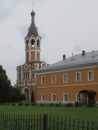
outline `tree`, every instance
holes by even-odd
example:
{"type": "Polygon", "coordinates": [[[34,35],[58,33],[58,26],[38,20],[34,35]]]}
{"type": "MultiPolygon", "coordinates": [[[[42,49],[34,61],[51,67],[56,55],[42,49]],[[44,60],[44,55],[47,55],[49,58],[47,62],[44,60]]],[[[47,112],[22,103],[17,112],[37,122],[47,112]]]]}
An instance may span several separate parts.
{"type": "Polygon", "coordinates": [[[25,95],[20,92],[20,89],[19,91],[17,87],[13,87],[11,84],[10,80],[6,74],[6,72],[0,64],[0,101],[1,103],[12,102],[18,102],[22,100],[25,100],[25,95]]]}
{"type": "Polygon", "coordinates": [[[35,102],[34,95],[34,91],[32,91],[31,98],[31,102],[35,102]]]}
{"type": "Polygon", "coordinates": [[[23,100],[25,100],[25,94],[22,94],[20,90],[18,88],[14,87],[12,87],[11,90],[11,102],[19,102],[23,100]]]}
{"type": "Polygon", "coordinates": [[[4,103],[5,102],[9,102],[10,100],[10,93],[11,87],[11,83],[9,79],[6,74],[6,72],[0,64],[0,102],[4,103]]]}

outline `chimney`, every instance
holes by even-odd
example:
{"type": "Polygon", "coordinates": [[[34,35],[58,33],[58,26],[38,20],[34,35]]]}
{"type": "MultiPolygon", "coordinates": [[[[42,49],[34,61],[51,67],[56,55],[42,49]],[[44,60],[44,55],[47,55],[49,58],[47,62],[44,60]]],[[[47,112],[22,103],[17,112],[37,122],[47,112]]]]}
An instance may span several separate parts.
{"type": "Polygon", "coordinates": [[[67,59],[66,58],[66,55],[64,53],[63,55],[63,60],[67,59]]]}
{"type": "Polygon", "coordinates": [[[84,56],[86,53],[84,49],[82,52],[82,56],[84,56]]]}

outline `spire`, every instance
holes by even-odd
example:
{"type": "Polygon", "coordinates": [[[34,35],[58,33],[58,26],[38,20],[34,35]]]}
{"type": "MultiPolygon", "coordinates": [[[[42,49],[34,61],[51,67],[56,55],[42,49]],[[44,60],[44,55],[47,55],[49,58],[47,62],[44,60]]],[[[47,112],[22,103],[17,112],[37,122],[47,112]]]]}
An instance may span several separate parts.
{"type": "Polygon", "coordinates": [[[38,33],[37,28],[35,24],[35,18],[34,20],[35,16],[35,12],[33,7],[31,14],[31,24],[28,30],[28,33],[26,37],[28,37],[32,36],[32,35],[36,37],[39,36],[38,33]]]}
{"type": "Polygon", "coordinates": [[[35,15],[34,8],[34,4],[32,6],[32,10],[31,15],[33,22],[34,20],[35,15]]]}

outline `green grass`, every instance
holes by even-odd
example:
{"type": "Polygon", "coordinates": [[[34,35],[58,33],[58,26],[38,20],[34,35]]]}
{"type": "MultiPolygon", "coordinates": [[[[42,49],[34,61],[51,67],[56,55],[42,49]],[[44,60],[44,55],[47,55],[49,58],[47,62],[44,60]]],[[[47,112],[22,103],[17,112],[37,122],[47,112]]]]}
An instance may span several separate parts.
{"type": "Polygon", "coordinates": [[[14,105],[16,106],[12,105],[0,105],[0,112],[2,112],[10,114],[21,115],[36,114],[44,114],[53,115],[66,118],[69,119],[77,120],[86,121],[93,122],[91,121],[98,122],[98,107],[89,107],[83,106],[85,107],[81,106],[83,107],[68,107],[62,106],[58,107],[54,106],[37,106],[39,105],[35,106],[29,105],[25,106],[25,105],[20,106],[16,105],[18,106],[14,105]]]}

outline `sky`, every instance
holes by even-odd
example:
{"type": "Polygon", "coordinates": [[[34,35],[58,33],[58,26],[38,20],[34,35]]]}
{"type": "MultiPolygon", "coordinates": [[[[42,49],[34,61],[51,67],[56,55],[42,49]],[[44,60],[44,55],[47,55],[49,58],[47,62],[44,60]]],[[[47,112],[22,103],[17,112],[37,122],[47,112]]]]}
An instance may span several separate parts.
{"type": "Polygon", "coordinates": [[[16,84],[17,75],[16,71],[16,67],[25,63],[25,43],[24,39],[27,34],[28,30],[29,25],[30,26],[31,22],[31,18],[30,14],[32,10],[33,7],[36,13],[35,18],[35,23],[38,28],[39,35],[41,36],[41,60],[45,61],[50,64],[52,64],[58,61],[62,60],[62,55],[66,53],[66,57],[69,57],[73,55],[81,53],[83,49],[87,52],[89,52],[93,50],[98,50],[98,0],[0,0],[0,63],[6,71],[8,76],[11,81],[12,84],[16,84]]]}

